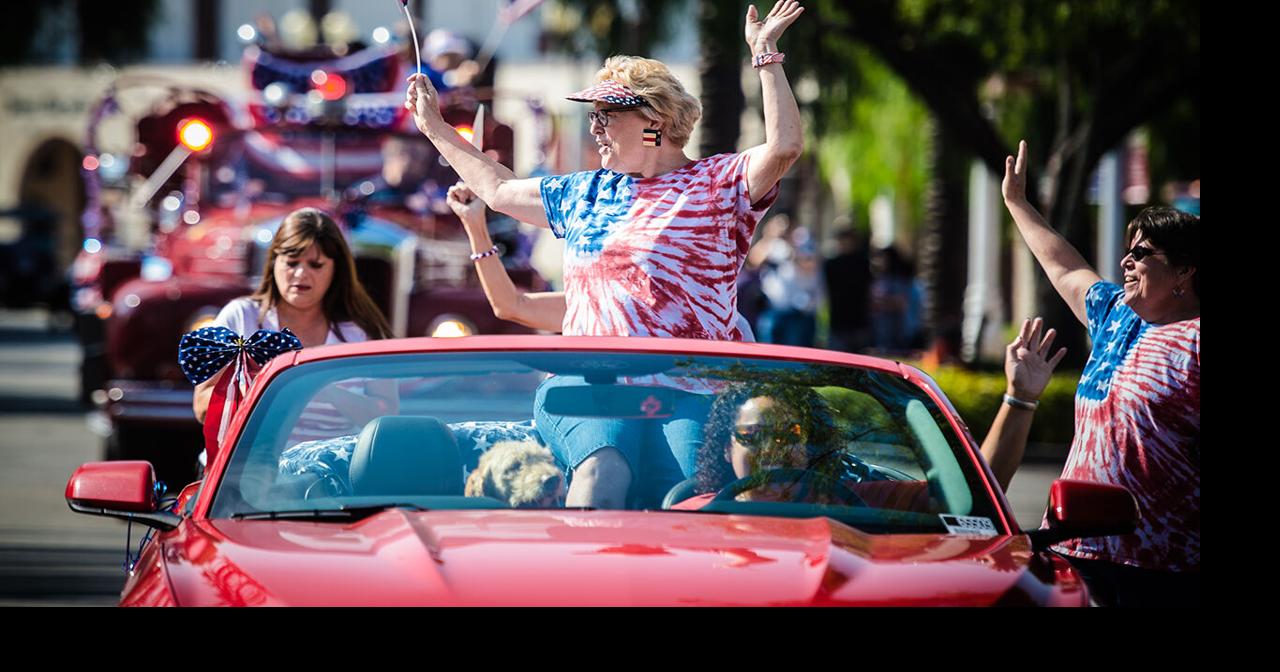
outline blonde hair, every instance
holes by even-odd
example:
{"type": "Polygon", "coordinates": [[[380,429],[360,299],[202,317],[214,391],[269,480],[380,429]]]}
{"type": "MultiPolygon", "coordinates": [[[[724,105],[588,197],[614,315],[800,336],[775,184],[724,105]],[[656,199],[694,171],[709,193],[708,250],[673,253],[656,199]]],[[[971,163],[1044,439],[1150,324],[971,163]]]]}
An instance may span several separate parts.
{"type": "Polygon", "coordinates": [[[663,124],[665,136],[675,145],[682,147],[688,142],[694,125],[701,116],[701,103],[688,92],[665,64],[657,60],[631,56],[614,56],[607,59],[596,75],[596,82],[613,81],[625,86],[649,104],[639,110],[647,119],[663,124]]]}
{"type": "Polygon", "coordinates": [[[472,497],[484,496],[504,501],[514,508],[540,506],[543,501],[558,494],[563,484],[564,475],[556,465],[551,451],[535,442],[506,441],[496,443],[480,458],[477,468],[468,476],[464,491],[465,496],[472,497]]]}

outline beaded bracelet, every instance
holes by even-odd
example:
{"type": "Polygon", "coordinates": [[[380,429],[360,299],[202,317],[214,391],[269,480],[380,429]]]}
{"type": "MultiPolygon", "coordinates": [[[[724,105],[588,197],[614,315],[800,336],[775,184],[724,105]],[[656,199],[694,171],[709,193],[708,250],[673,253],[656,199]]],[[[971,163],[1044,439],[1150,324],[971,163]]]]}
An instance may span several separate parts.
{"type": "Polygon", "coordinates": [[[470,260],[474,261],[478,261],[482,259],[499,253],[499,248],[496,244],[488,250],[480,253],[475,253],[470,255],[470,260]]]}

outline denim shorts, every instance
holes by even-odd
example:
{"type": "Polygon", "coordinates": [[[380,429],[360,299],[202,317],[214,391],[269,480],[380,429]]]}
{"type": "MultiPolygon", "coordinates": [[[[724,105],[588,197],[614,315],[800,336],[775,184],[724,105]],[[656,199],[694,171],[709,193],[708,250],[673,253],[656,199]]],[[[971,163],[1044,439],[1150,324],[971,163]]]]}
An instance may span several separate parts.
{"type": "Polygon", "coordinates": [[[663,388],[663,393],[673,400],[670,414],[656,419],[627,419],[552,415],[544,411],[546,391],[552,387],[585,385],[581,376],[551,376],[538,387],[535,402],[535,419],[537,430],[556,458],[572,477],[572,470],[601,448],[613,447],[623,455],[633,475],[631,499],[643,506],[655,505],[672,486],[694,474],[698,453],[704,442],[704,426],[708,418],[713,396],[663,388]]]}

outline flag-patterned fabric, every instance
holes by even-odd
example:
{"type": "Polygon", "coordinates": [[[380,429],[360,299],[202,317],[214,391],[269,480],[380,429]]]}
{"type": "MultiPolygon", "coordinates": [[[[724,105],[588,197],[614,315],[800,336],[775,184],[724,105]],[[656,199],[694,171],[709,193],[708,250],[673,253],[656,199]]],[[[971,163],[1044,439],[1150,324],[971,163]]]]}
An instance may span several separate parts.
{"type": "Polygon", "coordinates": [[[712,340],[744,340],[738,328],[736,281],[757,224],[777,196],[776,187],[754,203],[746,185],[747,155],[722,153],[660,176],[640,179],[605,169],[545,178],[541,182],[542,201],[553,233],[565,239],[564,276],[567,308],[562,327],[564,335],[635,336],[663,336],[712,340]]]}
{"type": "Polygon", "coordinates": [[[604,80],[586,89],[570,95],[566,99],[578,102],[606,102],[621,106],[633,106],[646,104],[646,100],[627,87],[617,82],[610,80],[604,80]]]}
{"type": "Polygon", "coordinates": [[[542,4],[543,0],[504,0],[503,4],[500,8],[498,18],[502,22],[508,25],[515,22],[535,9],[542,4]]]}
{"type": "Polygon", "coordinates": [[[1072,556],[1169,571],[1199,571],[1200,562],[1200,318],[1160,326],[1146,323],[1123,301],[1124,289],[1112,283],[1098,282],[1087,293],[1087,314],[1092,350],[1077,389],[1075,437],[1062,477],[1125,486],[1136,496],[1141,518],[1135,534],[1067,541],[1055,548],[1072,556]]]}
{"type": "Polygon", "coordinates": [[[206,381],[241,354],[247,355],[260,367],[271,359],[285,352],[302,349],[301,341],[287,328],[278,332],[264,329],[260,329],[247,339],[225,327],[213,326],[199,329],[182,336],[179,345],[179,365],[184,374],[193,385],[206,381]]]}
{"type": "Polygon", "coordinates": [[[197,384],[207,381],[228,365],[232,367],[218,382],[212,391],[203,429],[208,464],[212,464],[235,410],[246,394],[255,372],[273,358],[285,352],[303,349],[301,341],[287,328],[278,332],[259,328],[248,339],[221,325],[202,328],[184,335],[180,340],[178,356],[180,367],[190,382],[197,384]]]}

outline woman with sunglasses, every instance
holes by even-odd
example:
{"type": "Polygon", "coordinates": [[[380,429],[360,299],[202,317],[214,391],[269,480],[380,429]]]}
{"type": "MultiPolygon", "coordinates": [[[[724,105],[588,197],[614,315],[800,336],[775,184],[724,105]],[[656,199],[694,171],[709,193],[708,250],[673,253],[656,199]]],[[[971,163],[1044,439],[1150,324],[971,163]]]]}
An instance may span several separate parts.
{"type": "Polygon", "coordinates": [[[726,487],[743,488],[738,500],[797,501],[827,504],[861,504],[851,486],[866,481],[886,480],[892,477],[845,452],[838,440],[839,431],[832,412],[823,397],[809,387],[768,382],[737,383],[716,396],[705,429],[705,441],[698,455],[694,490],[699,496],[677,504],[675,508],[696,509],[726,487]]]}
{"type": "MultiPolygon", "coordinates": [[[[1146,208],[1128,225],[1129,250],[1122,259],[1123,285],[1106,282],[1063,237],[1053,230],[1026,200],[1026,142],[1021,142],[1017,157],[1008,157],[1001,191],[1018,229],[1055,288],[1089,332],[1093,346],[1076,393],[1075,437],[1061,478],[1121,485],[1132,491],[1142,516],[1135,534],[1065,542],[1056,547],[1079,568],[1098,603],[1124,605],[1199,604],[1200,539],[1200,274],[1200,218],[1168,208],[1146,208]]],[[[1012,410],[1026,413],[1036,408],[1033,400],[1004,396],[1012,410]]]]}
{"type": "MultiPolygon", "coordinates": [[[[566,240],[564,265],[565,303],[562,331],[565,335],[656,336],[737,341],[736,280],[757,223],[777,196],[777,183],[803,152],[799,110],[786,78],[776,41],[804,10],[795,0],[781,0],[762,20],[754,6],[748,8],[744,31],[762,87],[766,143],[742,152],[693,160],[684,152],[701,108],[663,62],[621,55],[607,60],[591,86],[568,99],[592,104],[588,126],[597,143],[602,169],[538,179],[517,179],[513,172],[470,145],[440,115],[437,93],[426,78],[412,75],[405,105],[414,112],[416,124],[482,201],[515,219],[548,228],[566,240]]],[[[574,470],[567,502],[572,506],[617,507],[625,503],[635,469],[648,467],[634,451],[614,443],[628,431],[620,425],[559,456],[574,470]]],[[[691,465],[700,437],[690,431],[673,440],[664,467],[691,465]]]]}

